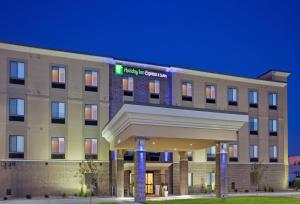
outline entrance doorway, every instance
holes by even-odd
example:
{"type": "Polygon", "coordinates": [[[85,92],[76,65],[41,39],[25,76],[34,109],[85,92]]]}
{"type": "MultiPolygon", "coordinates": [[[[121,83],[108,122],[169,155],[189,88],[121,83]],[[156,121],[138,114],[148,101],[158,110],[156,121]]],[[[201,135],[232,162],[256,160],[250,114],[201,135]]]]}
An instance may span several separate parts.
{"type": "Polygon", "coordinates": [[[154,173],[152,172],[146,172],[146,187],[145,185],[146,191],[145,189],[146,193],[147,194],[154,194],[154,181],[153,183],[154,179],[154,173]]]}

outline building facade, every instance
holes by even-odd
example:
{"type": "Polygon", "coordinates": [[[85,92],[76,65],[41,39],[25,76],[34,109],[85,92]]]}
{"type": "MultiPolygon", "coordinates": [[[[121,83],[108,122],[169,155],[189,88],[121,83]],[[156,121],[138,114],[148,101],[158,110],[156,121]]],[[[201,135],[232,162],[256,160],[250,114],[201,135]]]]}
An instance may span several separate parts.
{"type": "Polygon", "coordinates": [[[294,185],[295,179],[300,177],[300,156],[292,156],[288,158],[289,168],[289,186],[294,187],[294,185]]]}
{"type": "Polygon", "coordinates": [[[256,78],[247,78],[200,71],[170,66],[164,66],[128,61],[93,55],[17,45],[0,42],[0,184],[0,196],[55,195],[79,193],[81,186],[79,179],[75,176],[82,161],[93,159],[99,170],[97,174],[96,195],[135,196],[136,201],[144,201],[145,195],[157,193],[159,185],[166,186],[169,194],[195,194],[214,191],[220,196],[230,192],[238,192],[253,191],[268,186],[278,190],[286,190],[288,183],[287,79],[290,73],[279,71],[270,71],[256,78]],[[259,166],[259,183],[253,171],[254,165],[259,166]]]}

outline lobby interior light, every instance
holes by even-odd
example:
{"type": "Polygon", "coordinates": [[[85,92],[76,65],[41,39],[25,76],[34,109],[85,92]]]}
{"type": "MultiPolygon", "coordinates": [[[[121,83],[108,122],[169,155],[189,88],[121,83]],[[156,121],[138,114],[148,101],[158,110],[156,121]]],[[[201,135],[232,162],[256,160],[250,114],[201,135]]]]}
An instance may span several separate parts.
{"type": "Polygon", "coordinates": [[[155,141],[153,141],[152,144],[155,145],[155,141]]]}

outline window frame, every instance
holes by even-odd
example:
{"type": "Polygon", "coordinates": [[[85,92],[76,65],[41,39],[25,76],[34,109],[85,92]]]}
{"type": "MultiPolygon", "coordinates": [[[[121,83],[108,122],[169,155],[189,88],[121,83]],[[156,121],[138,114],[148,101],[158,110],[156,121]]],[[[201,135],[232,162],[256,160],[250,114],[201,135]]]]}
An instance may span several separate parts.
{"type": "Polygon", "coordinates": [[[149,97],[152,99],[159,99],[160,97],[161,87],[160,85],[161,81],[157,79],[154,79],[149,81],[149,97]],[[150,87],[150,83],[154,83],[154,92],[151,92],[150,89],[151,91],[150,87]],[[158,82],[158,93],[156,93],[156,87],[157,83],[155,82],[158,82]]]}
{"type": "Polygon", "coordinates": [[[206,150],[206,161],[216,161],[216,146],[212,146],[208,148],[206,150]],[[214,148],[214,153],[215,151],[214,155],[212,152],[213,152],[212,150],[214,148]]]}
{"type": "Polygon", "coordinates": [[[269,146],[269,162],[278,162],[278,145],[275,145],[273,144],[269,146]],[[273,148],[275,147],[276,151],[276,155],[274,158],[274,153],[273,151],[272,153],[272,157],[271,154],[271,150],[272,148],[272,152],[274,149],[273,148]]]}
{"type": "Polygon", "coordinates": [[[98,104],[87,103],[83,104],[84,106],[83,110],[84,112],[84,119],[85,125],[94,126],[98,126],[99,114],[98,104]],[[90,106],[91,114],[90,112],[91,116],[91,119],[87,119],[86,116],[85,112],[86,110],[86,106],[90,106]],[[97,107],[97,112],[96,112],[97,114],[96,115],[97,119],[92,119],[92,107],[95,106],[97,107]]]}
{"type": "MultiPolygon", "coordinates": [[[[228,87],[227,90],[227,97],[228,105],[233,106],[238,106],[239,95],[239,91],[237,87],[228,87]],[[229,95],[230,97],[229,91],[231,90],[236,90],[236,99],[235,101],[230,99],[229,95]]],[[[233,97],[233,92],[232,95],[233,97]]]]}
{"type": "Polygon", "coordinates": [[[53,64],[55,65],[50,65],[50,76],[51,88],[60,89],[66,89],[67,85],[67,66],[65,65],[61,65],[53,64]],[[64,69],[64,82],[60,82],[59,78],[60,74],[59,69],[62,68],[64,69]],[[58,70],[58,82],[53,81],[53,70],[56,69],[58,70]]]}
{"type": "Polygon", "coordinates": [[[98,92],[99,82],[99,71],[94,69],[86,68],[86,70],[85,68],[83,72],[84,84],[84,90],[90,92],[98,92]],[[87,82],[86,80],[86,76],[87,72],[90,72],[91,76],[91,83],[93,79],[92,80],[93,76],[93,73],[96,73],[97,81],[97,85],[95,86],[91,84],[92,85],[87,85],[86,82],[87,82]]]}
{"type": "MultiPolygon", "coordinates": [[[[217,100],[217,85],[213,83],[206,83],[204,89],[205,96],[206,102],[206,104],[216,104],[217,100]],[[215,91],[214,89],[215,94],[214,92],[215,97],[213,99],[210,95],[210,97],[207,96],[207,88],[209,87],[214,87],[215,91]]],[[[210,92],[211,94],[211,89],[210,92]]]]}
{"type": "Polygon", "coordinates": [[[249,120],[249,134],[252,135],[258,135],[259,129],[259,121],[258,117],[250,117],[249,120]],[[257,125],[256,123],[257,129],[256,130],[252,130],[251,127],[251,122],[252,118],[254,121],[256,118],[257,123],[257,125]]]}
{"type": "Polygon", "coordinates": [[[259,146],[256,144],[251,144],[249,147],[249,154],[250,162],[258,162],[259,160],[259,146]],[[251,147],[253,147],[253,158],[251,155],[251,147]],[[255,146],[257,150],[256,155],[257,153],[257,157],[255,157],[255,146]]]}
{"type": "Polygon", "coordinates": [[[65,124],[66,114],[66,108],[67,110],[66,104],[65,102],[53,101],[51,103],[51,123],[60,124],[65,124]],[[56,103],[58,104],[58,115],[60,114],[59,111],[60,110],[59,105],[63,103],[64,105],[64,116],[63,118],[59,117],[53,117],[53,104],[56,103]]]}
{"type": "Polygon", "coordinates": [[[188,81],[184,80],[182,81],[181,82],[181,88],[180,86],[181,90],[180,88],[181,94],[181,100],[183,101],[187,101],[192,102],[193,100],[193,83],[192,81],[188,81]],[[191,94],[189,97],[188,92],[188,85],[191,85],[191,94]],[[183,85],[186,85],[186,94],[183,93],[183,85]]]}
{"type": "Polygon", "coordinates": [[[11,121],[24,122],[25,120],[25,116],[26,108],[25,99],[21,98],[8,98],[8,113],[9,121],[11,121]],[[23,115],[18,115],[18,101],[21,100],[23,101],[23,115]],[[17,114],[12,114],[11,111],[11,102],[12,100],[16,100],[16,110],[17,114]]]}
{"type": "Polygon", "coordinates": [[[269,137],[270,136],[278,136],[278,119],[270,118],[268,122],[269,137]],[[276,131],[274,131],[274,125],[273,121],[276,121],[276,131]],[[270,125],[271,123],[270,122],[272,121],[272,125],[270,125]],[[270,128],[271,126],[271,130],[270,128]]]}
{"type": "MultiPolygon", "coordinates": [[[[8,74],[9,84],[24,85],[25,85],[26,80],[26,76],[27,64],[25,60],[19,59],[9,59],[8,62],[8,74]],[[24,71],[23,69],[24,77],[22,78],[18,78],[18,75],[15,79],[15,77],[12,77],[11,72],[11,64],[13,63],[23,63],[24,65],[24,71]]],[[[19,69],[18,65],[17,68],[17,74],[19,70],[19,69]]]]}
{"type": "Polygon", "coordinates": [[[268,92],[268,102],[269,110],[277,110],[278,108],[278,92],[273,91],[269,91],[271,92],[268,92]],[[271,94],[274,95],[276,95],[276,103],[274,106],[273,102],[274,104],[273,97],[272,95],[272,103],[271,104],[270,97],[271,94]]]}
{"type": "Polygon", "coordinates": [[[228,147],[228,157],[230,162],[238,162],[238,158],[239,150],[238,152],[239,148],[238,150],[238,144],[229,144],[228,147]],[[229,151],[230,147],[233,147],[233,156],[230,156],[229,151]],[[234,155],[235,149],[234,147],[236,146],[236,156],[234,155]]]}
{"type": "MultiPolygon", "coordinates": [[[[84,152],[85,158],[86,160],[93,159],[98,159],[98,155],[99,149],[98,150],[99,144],[99,140],[96,138],[84,138],[84,152]],[[85,144],[86,146],[86,141],[89,140],[91,141],[91,144],[93,140],[96,140],[97,150],[96,154],[88,153],[87,155],[86,151],[85,147],[86,148],[85,144]]],[[[92,143],[91,146],[93,145],[92,143]]]]}
{"type": "Polygon", "coordinates": [[[259,93],[257,89],[249,89],[248,92],[248,99],[249,107],[252,108],[258,108],[259,100],[259,93]],[[257,99],[256,103],[253,103],[250,101],[251,97],[250,98],[251,92],[256,92],[257,96],[256,95],[257,99]]]}
{"type": "Polygon", "coordinates": [[[50,147],[51,153],[51,159],[64,159],[66,158],[65,153],[66,155],[66,144],[65,137],[54,136],[50,138],[51,143],[50,141],[51,149],[50,147]],[[58,153],[54,153],[52,147],[52,145],[53,139],[57,139],[58,143],[58,153]],[[59,139],[63,139],[64,141],[63,140],[64,144],[64,152],[62,153],[59,152],[60,144],[60,143],[59,139]]]}
{"type": "Polygon", "coordinates": [[[135,85],[134,81],[134,77],[128,76],[124,76],[120,79],[122,79],[122,84],[123,96],[126,96],[133,97],[134,87],[134,83],[135,85]],[[132,78],[132,90],[129,89],[129,82],[132,78]],[[124,80],[127,80],[127,85],[126,90],[124,87],[124,80]]]}
{"type": "Polygon", "coordinates": [[[25,158],[24,154],[25,156],[25,146],[26,148],[25,141],[25,136],[23,135],[9,135],[8,144],[9,142],[8,147],[8,157],[11,159],[23,159],[25,158]],[[18,151],[18,137],[22,137],[23,139],[23,151],[18,151]],[[16,137],[16,151],[12,151],[11,148],[11,139],[12,137],[16,137]]]}

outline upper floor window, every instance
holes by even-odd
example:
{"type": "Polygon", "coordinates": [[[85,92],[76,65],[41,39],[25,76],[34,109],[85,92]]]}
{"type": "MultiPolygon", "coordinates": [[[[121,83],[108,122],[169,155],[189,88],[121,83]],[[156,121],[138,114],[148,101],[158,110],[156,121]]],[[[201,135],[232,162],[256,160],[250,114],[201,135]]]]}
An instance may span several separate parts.
{"type": "Polygon", "coordinates": [[[258,133],[258,118],[253,117],[249,119],[249,124],[250,134],[253,135],[257,135],[258,133]]]}
{"type": "Polygon", "coordinates": [[[64,138],[60,137],[54,137],[52,138],[51,139],[51,159],[65,159],[65,142],[64,138]]]}
{"type": "Polygon", "coordinates": [[[98,116],[97,109],[97,105],[93,104],[86,104],[85,107],[85,125],[93,125],[97,126],[98,125],[97,116],[98,116]]]}
{"type": "Polygon", "coordinates": [[[270,162],[277,162],[278,158],[277,160],[278,155],[277,146],[275,145],[271,145],[269,151],[270,162]]]}
{"type": "Polygon", "coordinates": [[[216,153],[216,148],[217,147],[213,146],[207,149],[207,161],[215,161],[216,153]]]}
{"type": "Polygon", "coordinates": [[[52,118],[51,119],[52,123],[56,123],[65,124],[65,103],[61,102],[52,102],[51,109],[52,109],[51,114],[52,118]]]}
{"type": "Polygon", "coordinates": [[[65,67],[53,66],[52,69],[52,88],[58,88],[65,89],[65,67]]]}
{"type": "Polygon", "coordinates": [[[228,105],[235,106],[239,105],[238,104],[237,99],[238,101],[238,90],[235,88],[228,88],[228,105]]]}
{"type": "Polygon", "coordinates": [[[24,158],[24,136],[22,135],[10,135],[9,138],[9,158],[24,158]]]}
{"type": "Polygon", "coordinates": [[[10,61],[10,83],[13,84],[17,84],[24,85],[25,81],[25,64],[24,62],[14,61],[10,61]]]}
{"type": "Polygon", "coordinates": [[[24,121],[24,99],[18,99],[12,98],[14,99],[9,99],[9,120],[12,121],[24,121]]]}
{"type": "Polygon", "coordinates": [[[272,136],[277,136],[277,120],[275,119],[270,119],[269,122],[269,135],[272,136]]]}
{"type": "Polygon", "coordinates": [[[158,99],[159,98],[160,90],[160,81],[158,80],[151,80],[149,83],[149,88],[150,98],[158,99]]]}
{"type": "Polygon", "coordinates": [[[192,101],[192,83],[188,82],[183,82],[181,86],[183,87],[181,87],[182,91],[182,100],[187,101],[192,101]]]}
{"type": "Polygon", "coordinates": [[[122,79],[123,87],[123,94],[126,96],[133,96],[134,84],[133,77],[125,77],[122,79]]]}
{"type": "Polygon", "coordinates": [[[258,145],[251,145],[249,149],[250,153],[249,151],[250,157],[250,162],[258,162],[258,145]]]}
{"type": "Polygon", "coordinates": [[[277,110],[277,93],[269,93],[268,102],[269,100],[269,109],[276,110],[277,110]]]}
{"type": "Polygon", "coordinates": [[[249,92],[249,107],[256,108],[258,107],[258,92],[256,90],[252,90],[250,91],[249,92]]]}
{"type": "Polygon", "coordinates": [[[216,103],[216,89],[215,85],[206,85],[206,103],[216,103]]]}
{"type": "Polygon", "coordinates": [[[85,159],[97,159],[98,145],[98,140],[96,139],[85,139],[85,159]]]}
{"type": "Polygon", "coordinates": [[[96,92],[98,91],[98,82],[97,77],[98,79],[98,73],[97,71],[85,70],[85,91],[89,91],[96,92]]]}
{"type": "Polygon", "coordinates": [[[229,161],[238,161],[238,145],[236,144],[230,144],[228,150],[229,161]]]}

